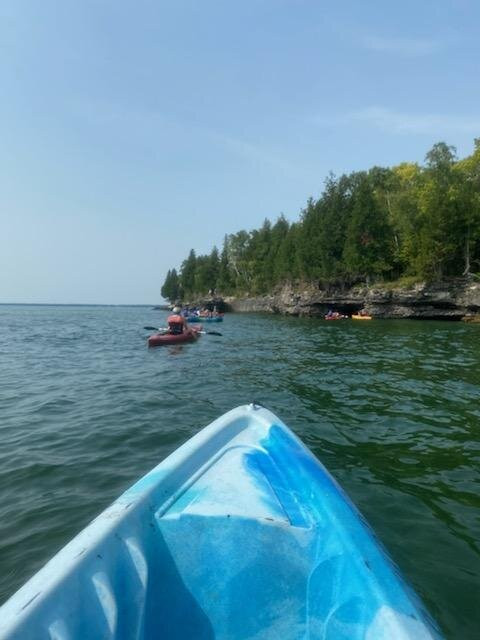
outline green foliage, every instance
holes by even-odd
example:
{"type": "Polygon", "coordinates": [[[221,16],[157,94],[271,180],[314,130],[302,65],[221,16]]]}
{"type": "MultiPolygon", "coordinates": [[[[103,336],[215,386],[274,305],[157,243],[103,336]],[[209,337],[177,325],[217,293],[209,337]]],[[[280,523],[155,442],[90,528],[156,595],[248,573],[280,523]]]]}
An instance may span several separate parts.
{"type": "Polygon", "coordinates": [[[342,176],[336,181],[332,175],[326,181],[324,193],[319,202],[319,206],[322,215],[318,248],[317,250],[321,257],[320,275],[324,278],[336,278],[344,276],[346,269],[343,259],[343,250],[346,240],[348,225],[352,213],[353,201],[352,195],[355,191],[355,185],[358,178],[357,173],[350,176],[342,176]]]}
{"type": "Polygon", "coordinates": [[[393,291],[397,289],[405,289],[412,288],[416,285],[420,284],[424,281],[418,276],[404,276],[396,280],[383,282],[377,286],[382,289],[388,291],[393,291]]]}
{"type": "Polygon", "coordinates": [[[343,254],[345,269],[348,274],[354,276],[363,276],[368,281],[373,277],[385,274],[392,269],[391,227],[388,223],[385,212],[379,205],[375,197],[374,190],[369,177],[365,174],[360,177],[353,196],[353,205],[347,228],[343,254]]]}
{"type": "Polygon", "coordinates": [[[165,281],[161,289],[161,296],[173,303],[178,299],[182,298],[182,292],[179,278],[176,269],[168,270],[165,281]]]}
{"type": "Polygon", "coordinates": [[[282,214],[273,225],[267,218],[260,228],[249,231],[242,230],[225,237],[221,253],[214,247],[209,255],[196,255],[193,249],[181,266],[180,275],[173,269],[168,271],[161,294],[173,302],[181,296],[191,297],[212,292],[223,295],[264,293],[285,282],[299,280],[383,282],[385,286],[441,277],[467,275],[480,270],[480,140],[476,140],[473,155],[457,161],[454,148],[442,142],[435,144],[425,157],[425,166],[405,162],[392,168],[374,167],[367,172],[356,172],[338,177],[331,175],[326,180],[323,193],[317,201],[310,197],[297,223],[290,224],[282,214]]]}
{"type": "Polygon", "coordinates": [[[194,250],[192,249],[187,259],[183,262],[181,267],[180,278],[181,286],[186,295],[191,295],[195,293],[196,276],[197,264],[197,258],[194,250]]]}
{"type": "Polygon", "coordinates": [[[228,236],[225,236],[222,251],[219,262],[219,266],[217,286],[220,292],[233,292],[235,286],[232,266],[229,257],[229,243],[228,236]]]}
{"type": "Polygon", "coordinates": [[[220,262],[217,248],[215,246],[209,256],[198,256],[196,260],[194,282],[193,292],[203,295],[214,289],[218,280],[219,274],[220,262]]]}

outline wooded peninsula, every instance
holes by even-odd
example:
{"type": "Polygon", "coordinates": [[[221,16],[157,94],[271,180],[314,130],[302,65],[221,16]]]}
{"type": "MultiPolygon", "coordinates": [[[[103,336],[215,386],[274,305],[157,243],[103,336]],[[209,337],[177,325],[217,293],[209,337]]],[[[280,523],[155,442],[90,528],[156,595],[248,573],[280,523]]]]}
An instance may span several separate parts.
{"type": "Polygon", "coordinates": [[[161,290],[162,296],[171,301],[201,297],[213,291],[218,295],[260,295],[270,292],[277,286],[298,281],[342,282],[346,285],[363,282],[369,285],[379,282],[404,281],[437,281],[443,278],[474,275],[480,268],[480,139],[475,139],[473,154],[462,159],[457,158],[455,148],[443,142],[436,143],[426,155],[425,164],[403,163],[391,168],[377,167],[336,177],[332,174],[326,179],[324,190],[318,200],[309,199],[297,222],[289,223],[282,214],[274,223],[266,219],[261,228],[250,231],[241,230],[225,237],[221,253],[215,246],[209,255],[196,255],[193,248],[177,272],[176,267],[169,270],[161,290]]]}

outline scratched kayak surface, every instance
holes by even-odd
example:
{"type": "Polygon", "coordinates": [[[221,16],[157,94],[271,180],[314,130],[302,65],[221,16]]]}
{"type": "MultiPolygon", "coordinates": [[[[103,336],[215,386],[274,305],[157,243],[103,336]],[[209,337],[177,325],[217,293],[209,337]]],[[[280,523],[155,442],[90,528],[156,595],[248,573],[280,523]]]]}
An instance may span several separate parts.
{"type": "Polygon", "coordinates": [[[130,488],[63,549],[0,609],[0,639],[5,640],[79,640],[83,638],[147,639],[152,638],[241,639],[408,640],[433,640],[441,637],[416,595],[406,585],[367,525],[334,480],[312,454],[274,414],[256,404],[233,409],[206,427],[130,488]]]}

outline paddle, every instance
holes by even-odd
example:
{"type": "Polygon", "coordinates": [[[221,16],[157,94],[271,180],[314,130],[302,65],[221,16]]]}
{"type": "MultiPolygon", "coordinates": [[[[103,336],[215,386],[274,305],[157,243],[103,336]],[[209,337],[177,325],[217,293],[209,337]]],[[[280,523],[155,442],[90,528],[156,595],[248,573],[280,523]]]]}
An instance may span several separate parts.
{"type": "MultiPolygon", "coordinates": [[[[193,329],[196,331],[201,334],[206,335],[223,336],[223,334],[219,332],[215,331],[206,331],[193,329]]],[[[144,326],[144,329],[150,331],[168,331],[168,328],[163,327],[159,328],[151,326],[144,326]]]]}

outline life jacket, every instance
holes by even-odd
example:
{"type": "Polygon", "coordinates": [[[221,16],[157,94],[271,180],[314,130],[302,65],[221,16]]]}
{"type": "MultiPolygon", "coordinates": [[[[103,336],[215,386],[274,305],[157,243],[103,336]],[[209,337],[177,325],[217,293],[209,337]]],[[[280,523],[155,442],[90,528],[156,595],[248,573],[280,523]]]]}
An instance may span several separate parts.
{"type": "Polygon", "coordinates": [[[175,335],[182,334],[184,330],[185,325],[185,321],[182,316],[177,314],[172,314],[174,315],[169,316],[167,320],[168,325],[170,333],[175,335]]]}

